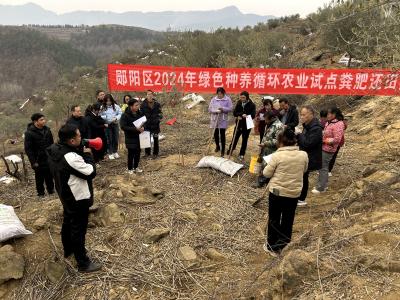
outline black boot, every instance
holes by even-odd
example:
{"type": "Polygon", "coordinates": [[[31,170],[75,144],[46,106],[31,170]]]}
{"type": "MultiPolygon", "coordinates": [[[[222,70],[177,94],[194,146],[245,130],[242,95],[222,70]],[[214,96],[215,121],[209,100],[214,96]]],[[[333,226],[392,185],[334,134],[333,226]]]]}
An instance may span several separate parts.
{"type": "Polygon", "coordinates": [[[102,266],[101,264],[90,261],[87,265],[78,267],[78,271],[82,273],[88,273],[95,272],[101,270],[102,266]]]}

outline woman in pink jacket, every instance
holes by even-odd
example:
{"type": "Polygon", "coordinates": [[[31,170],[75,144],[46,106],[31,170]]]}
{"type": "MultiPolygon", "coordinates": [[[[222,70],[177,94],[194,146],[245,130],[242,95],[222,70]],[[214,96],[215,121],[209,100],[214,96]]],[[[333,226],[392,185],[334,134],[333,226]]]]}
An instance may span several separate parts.
{"type": "Polygon", "coordinates": [[[328,110],[327,121],[323,134],[322,159],[322,168],[319,172],[319,176],[318,180],[317,185],[311,192],[315,194],[319,194],[326,191],[328,183],[329,164],[334,155],[341,143],[344,137],[345,124],[344,123],[344,117],[340,109],[336,107],[334,107],[328,110]]]}

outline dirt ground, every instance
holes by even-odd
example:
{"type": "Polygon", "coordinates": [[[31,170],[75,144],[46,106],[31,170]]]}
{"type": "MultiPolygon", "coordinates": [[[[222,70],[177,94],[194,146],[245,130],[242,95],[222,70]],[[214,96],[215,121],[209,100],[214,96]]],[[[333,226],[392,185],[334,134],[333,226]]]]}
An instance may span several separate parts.
{"type": "MultiPolygon", "coordinates": [[[[73,260],[63,261],[59,232],[62,219],[62,209],[57,197],[36,200],[32,174],[28,184],[0,185],[0,203],[14,205],[17,214],[33,235],[3,243],[13,245],[16,252],[24,256],[26,263],[24,278],[0,284],[0,298],[11,299],[268,299],[400,299],[400,195],[399,176],[400,98],[382,98],[367,99],[345,110],[350,125],[346,133],[346,145],[340,152],[327,193],[317,196],[309,194],[308,205],[297,209],[292,242],[278,258],[272,258],[263,251],[268,204],[266,198],[254,208],[251,204],[264,192],[251,187],[255,180],[246,166],[233,178],[210,169],[199,169],[194,166],[204,154],[210,137],[209,122],[206,105],[200,105],[189,111],[166,111],[167,118],[178,114],[178,124],[161,128],[167,138],[160,143],[161,155],[157,160],[143,159],[140,166],[146,171],[141,175],[127,175],[124,149],[119,160],[102,162],[95,183],[97,212],[91,215],[87,239],[87,247],[91,257],[104,264],[103,271],[85,276],[76,272],[73,260]],[[56,282],[49,280],[46,267],[50,261],[65,267],[64,274],[56,282]],[[165,229],[167,234],[155,243],[149,243],[146,239],[149,229],[165,229]],[[195,259],[183,259],[181,251],[185,245],[195,251],[195,259]]],[[[252,135],[245,160],[248,164],[251,155],[257,154],[257,136],[252,135]]],[[[313,174],[310,184],[312,188],[317,176],[313,174]]],[[[233,131],[232,126],[228,131],[228,142],[233,131]]]]}

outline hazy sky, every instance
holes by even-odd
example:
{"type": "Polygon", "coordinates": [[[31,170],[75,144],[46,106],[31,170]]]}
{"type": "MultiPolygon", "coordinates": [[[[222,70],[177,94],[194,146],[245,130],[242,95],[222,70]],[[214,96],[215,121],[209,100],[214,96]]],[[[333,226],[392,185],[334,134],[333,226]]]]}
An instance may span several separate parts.
{"type": "Polygon", "coordinates": [[[322,7],[324,4],[329,2],[329,0],[202,0],[198,1],[178,0],[140,0],[136,1],[132,0],[69,0],[65,1],[57,0],[35,0],[31,1],[23,0],[0,0],[0,4],[16,5],[23,4],[30,2],[36,3],[46,9],[59,13],[68,12],[78,10],[102,10],[118,12],[131,11],[159,11],[172,10],[176,11],[195,10],[204,10],[217,9],[231,5],[236,5],[243,13],[254,13],[262,15],[268,15],[281,16],[299,13],[303,16],[315,11],[318,7],[322,7]]]}

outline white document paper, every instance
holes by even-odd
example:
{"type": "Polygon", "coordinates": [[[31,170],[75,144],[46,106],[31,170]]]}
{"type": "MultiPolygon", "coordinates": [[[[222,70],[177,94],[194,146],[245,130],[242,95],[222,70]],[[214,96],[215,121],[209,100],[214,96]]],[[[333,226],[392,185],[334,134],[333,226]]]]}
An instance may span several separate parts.
{"type": "Polygon", "coordinates": [[[149,131],[145,131],[139,134],[140,146],[141,149],[150,148],[151,148],[151,136],[149,131]]]}
{"type": "Polygon", "coordinates": [[[272,154],[266,156],[264,156],[263,159],[267,165],[268,164],[269,164],[271,160],[272,154]]]}
{"type": "Polygon", "coordinates": [[[133,122],[133,125],[138,129],[140,129],[147,120],[146,116],[144,116],[142,117],[137,120],[133,122]]]}
{"type": "Polygon", "coordinates": [[[259,114],[259,119],[260,121],[264,121],[265,119],[264,114],[262,113],[259,114]]]}
{"type": "Polygon", "coordinates": [[[251,129],[254,128],[254,123],[252,118],[251,115],[248,115],[246,118],[246,123],[247,129],[251,129]]]}

